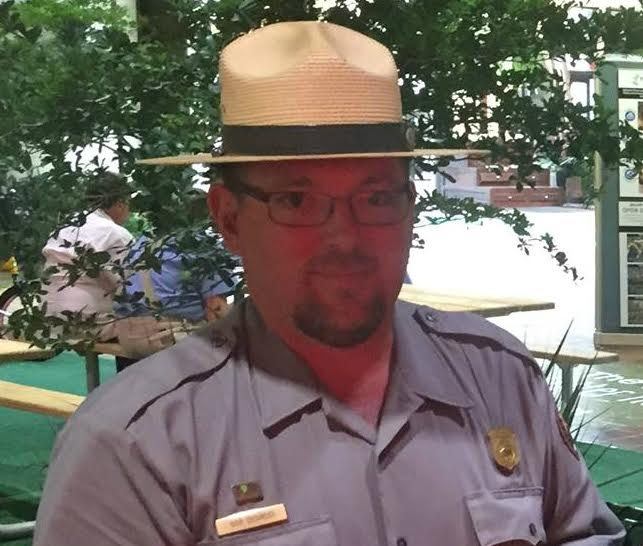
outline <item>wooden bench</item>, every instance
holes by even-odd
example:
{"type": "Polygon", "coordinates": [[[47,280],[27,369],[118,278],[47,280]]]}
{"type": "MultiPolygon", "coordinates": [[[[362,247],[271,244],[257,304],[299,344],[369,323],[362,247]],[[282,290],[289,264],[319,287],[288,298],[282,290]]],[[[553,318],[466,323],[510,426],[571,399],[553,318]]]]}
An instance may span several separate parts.
{"type": "Polygon", "coordinates": [[[66,418],[73,414],[85,397],[68,393],[35,387],[4,381],[0,381],[0,406],[47,415],[66,418]]]}
{"type": "Polygon", "coordinates": [[[586,347],[568,347],[563,346],[557,354],[557,347],[553,347],[534,343],[527,343],[527,346],[534,358],[555,360],[554,361],[561,370],[561,399],[564,407],[568,404],[572,397],[573,387],[573,368],[577,365],[591,365],[617,362],[619,359],[619,354],[594,349],[586,347]]]}

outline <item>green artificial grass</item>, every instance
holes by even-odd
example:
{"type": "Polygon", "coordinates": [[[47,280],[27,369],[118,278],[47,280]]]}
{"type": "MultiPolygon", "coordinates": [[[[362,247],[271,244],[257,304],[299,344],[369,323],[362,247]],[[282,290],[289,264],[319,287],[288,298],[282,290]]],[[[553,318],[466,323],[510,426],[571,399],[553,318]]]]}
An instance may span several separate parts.
{"type": "MultiPolygon", "coordinates": [[[[0,523],[10,523],[35,520],[38,502],[44,481],[50,452],[57,433],[64,423],[63,419],[0,407],[0,494],[0,523]]],[[[0,364],[0,380],[8,381],[82,395],[86,394],[84,359],[73,352],[64,352],[49,360],[38,362],[22,362],[0,364]]],[[[100,357],[99,362],[102,382],[107,380],[115,374],[114,357],[100,357]]],[[[31,546],[31,539],[23,539],[7,543],[13,546],[31,546]]]]}
{"type": "MultiPolygon", "coordinates": [[[[63,419],[44,416],[0,407],[0,501],[0,524],[34,520],[50,453],[57,433],[64,423],[63,419]]],[[[643,506],[643,453],[594,445],[579,444],[579,449],[585,458],[593,479],[598,486],[604,499],[617,504],[643,506]]],[[[82,395],[86,394],[84,359],[73,352],[64,352],[52,359],[40,362],[21,362],[0,364],[0,380],[8,381],[82,395]]],[[[100,357],[101,381],[106,381],[115,374],[113,357],[100,357]]],[[[31,539],[23,539],[6,543],[12,546],[31,546],[31,539]]]]}
{"type": "Polygon", "coordinates": [[[618,504],[643,507],[643,453],[617,448],[598,445],[592,445],[580,443],[578,447],[584,458],[594,482],[598,487],[604,499],[618,504]]]}
{"type": "Polygon", "coordinates": [[[595,444],[588,444],[578,443],[578,448],[584,457],[594,482],[598,487],[602,497],[610,504],[612,509],[625,525],[628,532],[624,546],[640,546],[643,542],[643,491],[641,487],[643,483],[643,453],[595,444]],[[635,507],[633,511],[629,507],[635,507]]]}

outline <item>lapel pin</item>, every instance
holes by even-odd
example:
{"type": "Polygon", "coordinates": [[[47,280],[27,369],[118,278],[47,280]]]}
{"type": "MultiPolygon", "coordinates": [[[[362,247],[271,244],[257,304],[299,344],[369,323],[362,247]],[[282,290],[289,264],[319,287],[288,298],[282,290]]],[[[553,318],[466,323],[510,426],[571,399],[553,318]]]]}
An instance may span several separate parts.
{"type": "Polygon", "coordinates": [[[263,499],[263,495],[261,487],[258,482],[244,482],[232,486],[232,489],[236,504],[239,506],[250,503],[262,501],[263,499]]]}

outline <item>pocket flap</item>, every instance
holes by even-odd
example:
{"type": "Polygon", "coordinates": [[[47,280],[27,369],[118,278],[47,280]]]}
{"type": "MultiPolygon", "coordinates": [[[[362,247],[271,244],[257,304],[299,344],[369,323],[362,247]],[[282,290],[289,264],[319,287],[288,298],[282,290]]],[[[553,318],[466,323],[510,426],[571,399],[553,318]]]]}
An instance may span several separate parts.
{"type": "Polygon", "coordinates": [[[529,544],[534,545],[547,542],[543,523],[542,506],[543,489],[534,487],[481,492],[466,496],[466,502],[480,546],[491,546],[503,544],[529,544]]]}

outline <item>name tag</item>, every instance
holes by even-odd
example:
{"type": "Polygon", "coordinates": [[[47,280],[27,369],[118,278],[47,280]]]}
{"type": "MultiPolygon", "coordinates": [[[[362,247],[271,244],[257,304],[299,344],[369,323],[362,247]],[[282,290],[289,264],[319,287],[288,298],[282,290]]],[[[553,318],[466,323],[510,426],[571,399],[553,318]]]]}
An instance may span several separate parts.
{"type": "Polygon", "coordinates": [[[251,530],[256,528],[283,522],[287,521],[287,512],[284,504],[276,504],[270,506],[251,509],[236,513],[220,518],[215,521],[215,527],[217,532],[220,537],[235,533],[251,530]]]}

